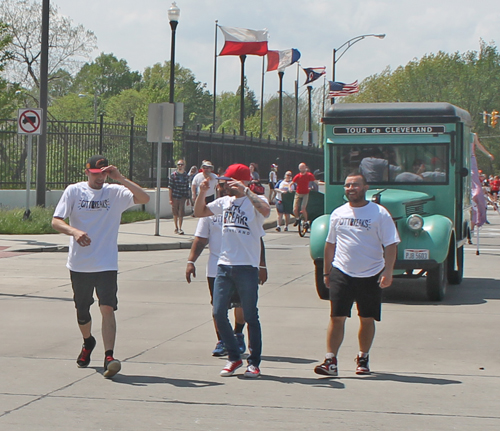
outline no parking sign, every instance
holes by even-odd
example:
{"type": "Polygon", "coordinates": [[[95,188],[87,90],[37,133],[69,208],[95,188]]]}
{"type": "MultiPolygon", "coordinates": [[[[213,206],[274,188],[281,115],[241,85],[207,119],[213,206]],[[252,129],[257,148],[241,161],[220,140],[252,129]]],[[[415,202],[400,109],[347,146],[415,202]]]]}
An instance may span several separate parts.
{"type": "Polygon", "coordinates": [[[41,125],[42,109],[18,109],[18,134],[33,135],[41,135],[41,125]]]}

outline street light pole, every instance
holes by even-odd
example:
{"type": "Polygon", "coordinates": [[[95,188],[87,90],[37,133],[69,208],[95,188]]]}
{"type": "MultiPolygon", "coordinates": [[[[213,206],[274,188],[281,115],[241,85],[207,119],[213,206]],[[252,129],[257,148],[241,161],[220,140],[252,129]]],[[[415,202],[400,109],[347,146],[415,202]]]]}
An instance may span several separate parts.
{"type": "Polygon", "coordinates": [[[180,15],[180,10],[177,6],[174,1],[168,11],[168,16],[170,24],[171,30],[171,48],[170,71],[170,76],[169,99],[169,103],[174,103],[174,93],[175,85],[174,87],[175,79],[175,40],[176,30],[178,22],[180,15]]]}
{"type": "MultiPolygon", "coordinates": [[[[336,64],[345,53],[348,49],[356,43],[368,37],[375,37],[380,39],[384,39],[386,35],[384,34],[367,34],[363,35],[357,36],[349,40],[343,44],[339,47],[333,49],[333,53],[332,76],[332,81],[335,82],[336,64]],[[337,53],[342,50],[345,46],[345,48],[340,54],[337,59],[337,53]]],[[[334,104],[335,102],[335,97],[331,97],[331,103],[334,104]]]]}

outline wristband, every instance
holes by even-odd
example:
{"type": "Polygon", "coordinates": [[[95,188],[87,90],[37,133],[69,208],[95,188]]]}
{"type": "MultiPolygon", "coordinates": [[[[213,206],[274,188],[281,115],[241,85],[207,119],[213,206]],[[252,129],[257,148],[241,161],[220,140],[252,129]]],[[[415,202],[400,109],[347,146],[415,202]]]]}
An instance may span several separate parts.
{"type": "Polygon", "coordinates": [[[323,276],[328,276],[331,274],[329,273],[324,273],[323,276]]]}
{"type": "Polygon", "coordinates": [[[267,267],[265,266],[259,266],[259,269],[267,269],[267,267]]]}
{"type": "Polygon", "coordinates": [[[187,264],[193,264],[194,266],[195,262],[193,261],[187,261],[187,264]]]}
{"type": "Polygon", "coordinates": [[[245,195],[248,195],[248,191],[251,190],[247,187],[245,187],[244,192],[245,195]]]}

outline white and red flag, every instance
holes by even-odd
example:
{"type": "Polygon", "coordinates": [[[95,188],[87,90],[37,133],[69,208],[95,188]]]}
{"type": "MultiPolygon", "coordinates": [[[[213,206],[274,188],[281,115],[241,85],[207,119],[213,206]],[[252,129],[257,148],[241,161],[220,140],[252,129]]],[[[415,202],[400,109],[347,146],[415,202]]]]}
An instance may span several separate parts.
{"type": "Polygon", "coordinates": [[[219,56],[230,55],[254,55],[263,56],[267,54],[268,50],[268,30],[252,30],[248,29],[219,26],[225,38],[225,42],[219,56]]]}

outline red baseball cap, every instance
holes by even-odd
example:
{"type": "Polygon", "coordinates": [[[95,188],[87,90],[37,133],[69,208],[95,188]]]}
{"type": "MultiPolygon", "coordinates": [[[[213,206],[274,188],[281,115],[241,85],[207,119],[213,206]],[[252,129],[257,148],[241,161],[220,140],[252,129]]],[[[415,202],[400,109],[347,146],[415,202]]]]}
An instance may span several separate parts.
{"type": "Polygon", "coordinates": [[[249,167],[245,165],[241,164],[234,164],[229,166],[223,176],[217,178],[219,179],[226,180],[251,181],[252,178],[249,167]]]}

